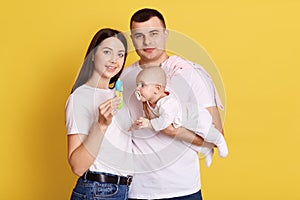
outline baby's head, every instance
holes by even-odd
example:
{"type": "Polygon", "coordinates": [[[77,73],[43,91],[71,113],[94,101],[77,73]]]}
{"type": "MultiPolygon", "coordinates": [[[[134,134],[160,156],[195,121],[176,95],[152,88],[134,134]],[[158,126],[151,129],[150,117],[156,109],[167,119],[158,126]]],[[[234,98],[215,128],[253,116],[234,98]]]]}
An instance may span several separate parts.
{"type": "Polygon", "coordinates": [[[136,94],[138,100],[145,101],[155,101],[164,93],[166,84],[166,75],[164,71],[161,67],[157,66],[151,66],[153,67],[148,67],[139,72],[136,78],[136,85],[137,83],[136,94]]]}
{"type": "Polygon", "coordinates": [[[164,86],[166,85],[166,75],[164,71],[161,67],[157,66],[150,66],[152,67],[148,67],[139,72],[136,78],[136,82],[137,84],[141,82],[148,84],[158,84],[164,86]]]}

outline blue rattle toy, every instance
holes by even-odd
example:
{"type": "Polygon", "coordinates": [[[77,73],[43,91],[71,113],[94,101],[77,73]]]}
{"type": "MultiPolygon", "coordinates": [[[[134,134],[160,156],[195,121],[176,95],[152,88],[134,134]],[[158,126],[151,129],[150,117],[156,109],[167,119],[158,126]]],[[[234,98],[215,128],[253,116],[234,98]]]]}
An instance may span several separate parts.
{"type": "Polygon", "coordinates": [[[116,81],[115,86],[116,92],[116,96],[120,97],[121,101],[119,105],[118,104],[118,109],[121,109],[123,106],[123,102],[124,104],[123,99],[123,93],[122,95],[123,89],[123,85],[121,80],[120,79],[120,78],[116,81]]]}

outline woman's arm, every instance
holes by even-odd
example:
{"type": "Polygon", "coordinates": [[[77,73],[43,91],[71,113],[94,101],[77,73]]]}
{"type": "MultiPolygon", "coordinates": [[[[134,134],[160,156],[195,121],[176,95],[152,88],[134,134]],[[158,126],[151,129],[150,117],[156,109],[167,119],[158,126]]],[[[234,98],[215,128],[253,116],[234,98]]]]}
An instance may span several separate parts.
{"type": "Polygon", "coordinates": [[[68,160],[73,172],[79,176],[83,175],[86,170],[92,165],[96,158],[98,153],[101,146],[102,140],[106,131],[112,120],[113,115],[120,101],[118,97],[108,100],[102,104],[98,107],[99,115],[98,122],[94,123],[90,130],[88,135],[76,134],[68,135],[68,160]]]}
{"type": "Polygon", "coordinates": [[[92,165],[96,158],[98,152],[100,148],[104,134],[105,132],[100,131],[100,127],[96,122],[91,129],[91,130],[88,135],[76,134],[68,135],[68,160],[73,172],[74,173],[79,176],[83,175],[84,172],[92,165]]]}

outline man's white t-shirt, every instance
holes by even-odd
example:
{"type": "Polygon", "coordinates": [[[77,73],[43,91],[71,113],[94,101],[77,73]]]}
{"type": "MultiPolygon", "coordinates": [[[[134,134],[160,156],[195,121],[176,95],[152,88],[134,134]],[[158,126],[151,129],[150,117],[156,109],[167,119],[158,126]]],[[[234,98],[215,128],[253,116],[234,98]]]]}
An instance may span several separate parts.
{"type": "MultiPolygon", "coordinates": [[[[155,132],[150,129],[134,130],[132,136],[134,159],[134,169],[135,173],[129,194],[129,198],[153,199],[164,198],[168,198],[188,195],[197,192],[201,188],[200,177],[200,172],[199,161],[197,152],[190,148],[181,141],[163,134],[155,132]]],[[[171,88],[181,103],[195,102],[199,105],[205,107],[215,106],[214,88],[204,76],[202,73],[196,70],[192,63],[177,56],[171,56],[161,65],[167,75],[167,87],[171,88]]],[[[128,117],[132,122],[144,115],[141,102],[137,100],[134,94],[136,86],[136,76],[142,70],[139,66],[138,61],[124,70],[121,77],[123,82],[124,90],[123,94],[124,102],[129,108],[128,117]]]]}
{"type": "MultiPolygon", "coordinates": [[[[130,133],[126,131],[129,129],[128,124],[131,122],[126,122],[122,116],[123,109],[120,109],[114,117],[105,134],[98,154],[94,162],[89,169],[93,171],[110,173],[125,176],[132,174],[133,169],[132,156],[132,143],[130,133]]],[[[94,88],[86,85],[82,85],[75,90],[68,98],[66,106],[66,122],[67,134],[81,134],[88,135],[91,127],[98,119],[99,112],[98,110],[98,106],[107,100],[115,96],[115,90],[94,88]]],[[[123,110],[126,110],[125,106],[123,110]]]]}

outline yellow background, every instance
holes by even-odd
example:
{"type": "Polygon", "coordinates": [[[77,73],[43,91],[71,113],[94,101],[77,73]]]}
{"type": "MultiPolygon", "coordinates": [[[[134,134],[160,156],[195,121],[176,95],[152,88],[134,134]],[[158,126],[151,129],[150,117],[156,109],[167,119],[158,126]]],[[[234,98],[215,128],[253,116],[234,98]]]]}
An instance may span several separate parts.
{"type": "Polygon", "coordinates": [[[71,172],[67,162],[67,151],[64,118],[64,106],[88,45],[93,35],[99,28],[112,27],[124,31],[128,30],[130,16],[138,9],[146,6],[159,9],[164,15],[169,28],[185,34],[203,46],[214,61],[222,78],[226,93],[226,106],[225,129],[230,151],[229,157],[223,160],[215,156],[212,167],[207,169],[202,163],[202,181],[203,197],[208,200],[224,199],[228,200],[241,199],[245,200],[249,199],[300,199],[299,188],[300,175],[299,171],[300,107],[300,63],[299,59],[300,45],[300,13],[300,4],[298,0],[232,0],[222,1],[186,0],[182,1],[170,0],[121,0],[107,1],[93,0],[83,1],[39,0],[17,1],[1,1],[0,13],[1,27],[0,39],[1,49],[0,55],[1,73],[1,107],[0,126],[1,130],[0,151],[1,159],[0,198],[4,200],[17,199],[68,199],[76,178],[71,172]]]}

